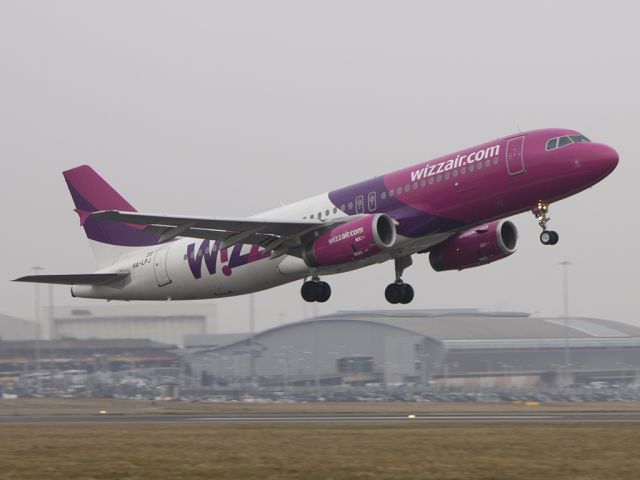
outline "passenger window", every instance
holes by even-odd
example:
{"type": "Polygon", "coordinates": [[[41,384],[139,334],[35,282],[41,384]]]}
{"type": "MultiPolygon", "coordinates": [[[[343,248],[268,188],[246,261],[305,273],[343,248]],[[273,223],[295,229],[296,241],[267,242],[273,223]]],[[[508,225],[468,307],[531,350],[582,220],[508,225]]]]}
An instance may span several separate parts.
{"type": "Polygon", "coordinates": [[[493,160],[494,165],[497,165],[499,161],[499,158],[497,157],[496,156],[493,160]]]}
{"type": "Polygon", "coordinates": [[[337,207],[334,207],[333,209],[333,213],[336,214],[337,212],[337,207]]]}
{"type": "Polygon", "coordinates": [[[328,208],[325,212],[325,216],[329,216],[330,212],[330,211],[328,208]]]}
{"type": "Polygon", "coordinates": [[[413,188],[415,191],[418,187],[418,182],[414,182],[413,184],[413,188]]]}
{"type": "Polygon", "coordinates": [[[458,173],[458,171],[457,170],[453,170],[452,175],[453,177],[457,177],[458,173]]]}
{"type": "Polygon", "coordinates": [[[442,174],[438,174],[440,175],[437,175],[437,177],[436,181],[438,182],[442,181],[442,174]]]}
{"type": "Polygon", "coordinates": [[[461,174],[463,174],[463,176],[466,172],[466,167],[463,166],[461,169],[461,174]]]}
{"type": "Polygon", "coordinates": [[[474,165],[472,164],[470,165],[469,166],[469,171],[470,173],[474,171],[474,165]]]}
{"type": "Polygon", "coordinates": [[[477,169],[479,170],[482,169],[482,165],[483,165],[481,161],[476,164],[477,165],[477,169]]]}
{"type": "Polygon", "coordinates": [[[389,197],[393,197],[395,193],[394,194],[394,190],[390,190],[389,193],[389,197]]]}
{"type": "Polygon", "coordinates": [[[546,149],[547,151],[555,149],[557,146],[557,144],[558,138],[553,138],[549,140],[546,145],[546,149]]]}
{"type": "Polygon", "coordinates": [[[450,178],[450,174],[451,173],[447,172],[445,174],[445,180],[448,180],[450,178]]]}
{"type": "Polygon", "coordinates": [[[386,191],[382,191],[384,192],[381,192],[381,199],[385,200],[383,199],[385,199],[387,195],[386,191]]]}
{"type": "Polygon", "coordinates": [[[353,208],[353,202],[349,202],[348,207],[349,210],[352,210],[353,208]]]}
{"type": "Polygon", "coordinates": [[[429,179],[429,183],[431,186],[434,182],[434,177],[430,177],[429,179]]]}
{"type": "Polygon", "coordinates": [[[322,213],[320,212],[319,211],[317,215],[318,219],[321,219],[322,217],[322,213]]]}
{"type": "Polygon", "coordinates": [[[401,194],[402,192],[402,187],[397,187],[396,192],[397,194],[401,194]]]}
{"type": "Polygon", "coordinates": [[[405,192],[409,192],[411,187],[409,186],[411,185],[407,184],[405,186],[405,192]]]}
{"type": "Polygon", "coordinates": [[[343,203],[340,207],[341,210],[344,211],[346,207],[345,203],[344,205],[343,203]]]}
{"type": "Polygon", "coordinates": [[[310,219],[314,219],[314,214],[311,214],[310,217],[310,219]]]}
{"type": "Polygon", "coordinates": [[[573,142],[572,141],[568,136],[563,136],[558,139],[558,148],[565,146],[573,142]]]}
{"type": "Polygon", "coordinates": [[[425,187],[426,185],[426,180],[423,179],[421,182],[421,187],[425,187]]]}
{"type": "Polygon", "coordinates": [[[491,164],[491,160],[489,159],[488,158],[485,162],[485,167],[489,167],[491,164]]]}

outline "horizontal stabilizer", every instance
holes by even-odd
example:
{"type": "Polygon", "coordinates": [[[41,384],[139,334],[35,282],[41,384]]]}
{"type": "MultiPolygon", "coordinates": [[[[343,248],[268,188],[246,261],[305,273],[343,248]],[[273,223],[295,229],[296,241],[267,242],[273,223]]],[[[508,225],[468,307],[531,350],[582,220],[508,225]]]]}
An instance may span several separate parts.
{"type": "Polygon", "coordinates": [[[130,275],[127,271],[122,273],[102,273],[80,274],[45,275],[31,275],[18,278],[13,281],[26,282],[51,284],[68,285],[106,285],[125,278],[130,275]]]}

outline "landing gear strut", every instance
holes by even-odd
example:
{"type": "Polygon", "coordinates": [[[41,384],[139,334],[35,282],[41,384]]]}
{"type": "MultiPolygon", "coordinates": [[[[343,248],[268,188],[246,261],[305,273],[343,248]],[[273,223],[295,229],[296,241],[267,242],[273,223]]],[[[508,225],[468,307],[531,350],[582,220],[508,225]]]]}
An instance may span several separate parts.
{"type": "Polygon", "coordinates": [[[395,272],[396,278],[395,282],[388,285],[385,290],[385,297],[388,302],[394,304],[408,304],[414,299],[414,291],[411,285],[403,282],[401,278],[404,270],[412,264],[411,256],[405,256],[403,257],[399,257],[395,259],[395,272]]]}
{"type": "Polygon", "coordinates": [[[540,240],[542,244],[547,245],[553,245],[557,244],[559,240],[559,236],[557,232],[549,230],[547,230],[547,223],[551,220],[547,215],[549,208],[548,203],[540,201],[532,211],[538,222],[540,226],[543,230],[540,236],[540,240]]]}
{"type": "Polygon", "coordinates": [[[304,300],[308,302],[326,302],[331,297],[331,289],[328,283],[320,280],[318,276],[314,275],[310,281],[305,281],[302,286],[301,291],[301,295],[304,300]]]}

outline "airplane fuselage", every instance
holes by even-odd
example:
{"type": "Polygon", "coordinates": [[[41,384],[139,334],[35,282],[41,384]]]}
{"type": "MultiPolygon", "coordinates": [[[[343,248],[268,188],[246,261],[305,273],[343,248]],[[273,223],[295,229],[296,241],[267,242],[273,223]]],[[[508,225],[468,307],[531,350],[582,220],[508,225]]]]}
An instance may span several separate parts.
{"type": "Polygon", "coordinates": [[[257,245],[237,244],[228,248],[220,248],[222,241],[180,237],[156,246],[132,248],[116,263],[102,272],[128,271],[130,275],[124,280],[107,285],[73,285],[72,294],[77,297],[130,300],[199,299],[237,295],[266,289],[313,275],[334,274],[426,250],[454,235],[487,222],[531,210],[540,202],[552,203],[590,187],[604,178],[615,168],[618,158],[614,150],[603,144],[579,141],[549,150],[549,139],[566,136],[581,137],[581,133],[564,129],[547,129],[520,133],[495,140],[259,214],[262,219],[303,219],[329,221],[349,216],[384,213],[396,222],[397,239],[393,247],[363,259],[357,259],[337,265],[311,267],[300,256],[287,255],[277,256],[257,245]]]}

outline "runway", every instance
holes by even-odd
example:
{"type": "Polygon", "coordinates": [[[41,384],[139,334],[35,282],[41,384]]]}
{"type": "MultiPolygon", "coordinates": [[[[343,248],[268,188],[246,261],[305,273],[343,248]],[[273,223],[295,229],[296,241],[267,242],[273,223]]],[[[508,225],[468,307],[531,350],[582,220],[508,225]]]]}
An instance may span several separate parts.
{"type": "Polygon", "coordinates": [[[471,413],[407,414],[282,414],[218,415],[115,415],[108,414],[84,415],[13,416],[0,416],[0,425],[17,424],[146,424],[236,424],[283,423],[386,424],[445,423],[479,423],[483,422],[500,423],[570,422],[575,423],[598,422],[640,422],[640,412],[576,412],[548,413],[471,413]]]}

